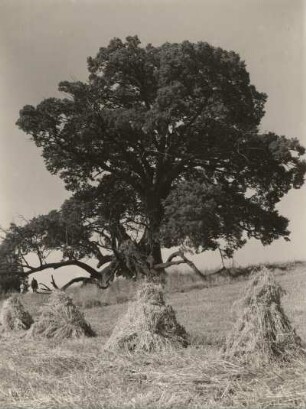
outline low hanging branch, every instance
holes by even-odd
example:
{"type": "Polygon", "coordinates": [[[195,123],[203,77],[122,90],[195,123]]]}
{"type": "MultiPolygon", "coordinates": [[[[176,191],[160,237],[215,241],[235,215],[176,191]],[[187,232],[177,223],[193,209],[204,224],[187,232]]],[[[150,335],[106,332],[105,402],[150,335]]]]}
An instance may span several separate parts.
{"type": "Polygon", "coordinates": [[[161,263],[154,266],[154,269],[159,270],[167,268],[171,266],[183,264],[187,264],[201,279],[206,280],[208,280],[207,279],[206,275],[201,272],[195,265],[191,260],[187,259],[183,252],[183,251],[180,250],[175,252],[170,255],[165,263],[161,263]],[[175,257],[179,257],[182,259],[180,260],[172,261],[175,257]]]}
{"type": "Polygon", "coordinates": [[[52,278],[51,283],[53,288],[51,288],[45,284],[43,283],[38,283],[41,287],[42,294],[46,294],[51,293],[55,290],[60,290],[64,291],[68,288],[73,284],[81,282],[87,284],[91,283],[96,285],[101,289],[106,289],[109,287],[110,283],[111,282],[109,282],[104,285],[98,280],[94,278],[90,277],[77,277],[72,279],[64,285],[61,287],[58,286],[55,281],[53,275],[51,276],[52,278]]]}
{"type": "MultiPolygon", "coordinates": [[[[91,274],[90,277],[77,277],[72,279],[60,288],[56,283],[53,275],[51,275],[51,282],[53,289],[59,289],[64,291],[68,288],[73,284],[81,282],[85,284],[91,283],[97,285],[101,289],[107,289],[113,280],[119,264],[118,260],[113,260],[109,265],[99,272],[93,269],[95,274],[91,274]]],[[[49,287],[42,283],[40,283],[44,292],[52,292],[53,290],[49,287]]],[[[57,264],[56,262],[52,264],[57,264]]],[[[80,262],[77,263],[80,265],[80,262]]],[[[55,267],[58,268],[60,267],[55,267]]]]}
{"type": "Polygon", "coordinates": [[[39,286],[43,287],[41,289],[41,291],[43,291],[42,293],[40,292],[38,293],[45,294],[47,294],[52,292],[52,289],[43,283],[39,283],[39,286]]]}
{"type": "Polygon", "coordinates": [[[61,286],[61,290],[65,291],[65,290],[73,284],[76,283],[80,282],[85,283],[89,283],[92,279],[89,277],[77,277],[72,279],[62,287],[61,286]]]}
{"type": "Polygon", "coordinates": [[[97,275],[100,273],[99,272],[89,265],[78,260],[68,260],[66,261],[65,261],[50,263],[43,264],[37,267],[21,266],[25,267],[30,269],[24,273],[26,276],[34,273],[42,271],[48,269],[58,269],[62,267],[74,265],[79,267],[86,271],[91,275],[97,275]]]}
{"type": "Polygon", "coordinates": [[[64,291],[73,284],[80,282],[81,282],[84,284],[93,284],[97,285],[100,289],[106,289],[108,288],[110,284],[109,282],[104,285],[98,280],[91,277],[77,277],[71,280],[62,287],[61,288],[62,291],[64,291]]]}

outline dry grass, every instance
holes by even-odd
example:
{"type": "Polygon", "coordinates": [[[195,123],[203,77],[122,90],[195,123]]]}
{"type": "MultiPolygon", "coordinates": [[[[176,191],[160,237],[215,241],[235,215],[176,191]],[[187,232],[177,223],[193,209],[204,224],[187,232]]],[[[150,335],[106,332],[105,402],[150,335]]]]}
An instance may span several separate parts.
{"type": "Polygon", "coordinates": [[[86,321],[83,315],[74,304],[71,298],[61,291],[54,291],[51,295],[48,303],[42,307],[40,316],[39,317],[32,327],[29,333],[30,336],[35,338],[40,337],[61,339],[72,338],[79,338],[85,336],[95,336],[95,334],[91,327],[86,321]]]}
{"type": "Polygon", "coordinates": [[[0,368],[1,383],[0,404],[7,408],[53,408],[140,408],[252,408],[286,408],[291,407],[304,408],[306,403],[305,365],[304,361],[296,361],[285,367],[273,366],[254,367],[239,362],[233,363],[218,358],[210,351],[192,347],[178,351],[153,353],[123,354],[107,353],[92,340],[82,341],[71,341],[62,346],[40,343],[31,351],[26,360],[20,360],[20,356],[26,356],[29,351],[24,343],[16,343],[16,350],[12,351],[9,344],[2,345],[9,358],[0,368]]]}
{"type": "MultiPolygon", "coordinates": [[[[0,361],[0,407],[12,409],[31,408],[35,409],[90,408],[103,409],[110,408],[154,408],[167,409],[186,408],[190,409],[227,408],[306,408],[306,366],[304,360],[298,358],[285,364],[275,362],[259,366],[252,363],[247,364],[238,358],[232,363],[220,357],[219,350],[232,326],[231,307],[245,287],[244,281],[225,285],[179,293],[167,294],[167,300],[177,313],[177,318],[191,335],[192,345],[184,349],[150,353],[140,352],[136,354],[104,352],[104,345],[121,315],[126,312],[127,303],[87,309],[84,316],[97,333],[97,337],[60,341],[53,339],[33,339],[1,338],[0,361]]],[[[302,339],[306,340],[305,264],[287,274],[277,275],[277,279],[288,293],[282,299],[284,309],[302,339]]],[[[47,297],[35,294],[25,294],[21,299],[33,317],[37,317],[38,307],[47,297]]]]}
{"type": "Polygon", "coordinates": [[[165,304],[162,286],[146,282],[140,285],[137,295],[136,301],[130,305],[127,312],[117,324],[111,336],[105,345],[105,349],[117,351],[118,350],[137,351],[141,350],[148,351],[160,351],[166,348],[186,347],[188,344],[188,337],[184,328],[177,322],[174,310],[171,306],[165,304]]]}
{"type": "Polygon", "coordinates": [[[97,286],[89,284],[85,286],[72,287],[67,291],[73,299],[76,305],[84,309],[87,309],[125,303],[134,299],[135,297],[135,292],[137,289],[137,283],[131,280],[119,278],[106,290],[100,289],[97,286]]]}
{"type": "Polygon", "coordinates": [[[228,335],[226,342],[224,354],[228,359],[236,356],[253,360],[257,354],[261,360],[272,361],[276,359],[288,360],[294,356],[305,353],[302,347],[302,342],[292,326],[281,304],[281,298],[285,293],[282,287],[277,283],[269,270],[263,267],[260,271],[254,272],[241,300],[236,305],[236,311],[238,318],[232,330],[228,335]]]}
{"type": "MultiPolygon", "coordinates": [[[[231,268],[216,275],[216,270],[208,270],[202,271],[207,277],[206,282],[191,272],[185,273],[174,269],[168,274],[165,287],[166,293],[172,294],[178,292],[187,292],[224,285],[231,283],[236,283],[239,281],[245,281],[254,269],[258,269],[259,266],[250,265],[245,267],[239,267],[231,268]]],[[[124,303],[135,300],[135,293],[137,289],[137,285],[136,281],[119,278],[106,290],[102,290],[93,285],[89,285],[82,287],[73,287],[68,290],[76,305],[84,309],[99,307],[124,303]]],[[[300,261],[294,262],[269,264],[268,268],[274,271],[278,275],[284,275],[291,271],[295,271],[300,268],[303,268],[304,264],[300,261]]]]}
{"type": "Polygon", "coordinates": [[[4,301],[1,311],[0,322],[4,331],[28,330],[31,326],[33,322],[31,315],[26,311],[18,296],[16,295],[11,295],[8,299],[4,301]]]}

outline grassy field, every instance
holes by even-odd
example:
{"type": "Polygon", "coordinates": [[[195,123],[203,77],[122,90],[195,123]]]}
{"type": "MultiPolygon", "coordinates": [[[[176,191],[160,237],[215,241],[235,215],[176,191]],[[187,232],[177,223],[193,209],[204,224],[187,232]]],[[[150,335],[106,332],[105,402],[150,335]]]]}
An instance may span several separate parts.
{"type": "MultiPolygon", "coordinates": [[[[184,325],[191,336],[192,344],[188,349],[160,353],[122,354],[117,355],[103,351],[103,345],[111,333],[118,317],[127,310],[127,300],[133,298],[135,284],[125,285],[123,281],[104,293],[93,288],[74,289],[71,294],[77,304],[84,308],[85,316],[97,333],[96,338],[58,342],[50,341],[34,341],[28,338],[2,334],[0,353],[0,408],[170,408],[275,408],[306,407],[306,365],[301,359],[285,365],[259,365],[255,362],[246,366],[241,362],[227,362],[220,357],[220,350],[233,321],[232,305],[243,294],[246,283],[245,279],[210,283],[208,287],[192,278],[174,274],[167,287],[167,301],[175,308],[179,322],[184,325]]],[[[283,306],[299,335],[306,341],[306,299],[305,294],[306,264],[290,264],[284,269],[275,269],[275,276],[287,293],[283,298],[283,306]]],[[[22,297],[24,303],[34,318],[38,315],[40,305],[45,302],[46,295],[27,294],[22,297]]]]}

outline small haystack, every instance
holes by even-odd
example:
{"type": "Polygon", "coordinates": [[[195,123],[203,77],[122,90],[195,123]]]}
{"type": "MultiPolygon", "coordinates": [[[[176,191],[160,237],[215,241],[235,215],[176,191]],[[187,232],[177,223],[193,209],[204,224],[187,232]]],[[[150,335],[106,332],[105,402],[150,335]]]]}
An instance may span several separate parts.
{"type": "Polygon", "coordinates": [[[117,324],[111,336],[105,346],[105,350],[112,350],[145,351],[149,352],[154,351],[159,351],[170,347],[186,347],[188,344],[188,336],[185,329],[177,322],[174,310],[171,306],[165,304],[162,286],[157,284],[146,282],[141,285],[138,291],[136,301],[130,305],[127,312],[117,324]]]}
{"type": "Polygon", "coordinates": [[[28,330],[31,326],[33,322],[31,315],[27,312],[22,304],[18,295],[13,295],[4,301],[1,312],[0,319],[1,324],[4,331],[24,330],[28,330]]]}
{"type": "Polygon", "coordinates": [[[281,305],[281,297],[285,292],[280,285],[276,283],[270,271],[263,267],[260,271],[254,273],[248,286],[245,295],[237,305],[237,311],[238,319],[232,330],[227,338],[224,350],[224,355],[226,358],[239,357],[246,359],[253,359],[256,353],[261,360],[270,361],[278,358],[287,359],[300,353],[303,352],[301,339],[297,335],[283,309],[281,305]]]}
{"type": "Polygon", "coordinates": [[[42,307],[41,314],[37,321],[32,327],[30,333],[32,337],[39,337],[60,339],[71,338],[79,338],[84,336],[91,337],[96,335],[90,326],[85,320],[83,315],[73,303],[71,298],[62,291],[56,289],[50,296],[49,302],[44,306],[42,307]]]}

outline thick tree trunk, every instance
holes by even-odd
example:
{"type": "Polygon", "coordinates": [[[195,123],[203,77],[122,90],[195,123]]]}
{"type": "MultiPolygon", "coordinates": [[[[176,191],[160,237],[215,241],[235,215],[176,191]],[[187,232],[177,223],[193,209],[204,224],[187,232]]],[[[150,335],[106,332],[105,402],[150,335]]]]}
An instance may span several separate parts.
{"type": "Polygon", "coordinates": [[[146,207],[148,227],[146,233],[146,243],[148,256],[151,258],[153,265],[158,264],[162,262],[161,246],[160,241],[160,229],[162,221],[163,215],[163,208],[161,204],[161,200],[158,196],[156,192],[152,192],[148,197],[146,201],[146,207]]]}
{"type": "Polygon", "coordinates": [[[161,263],[156,262],[161,259],[161,252],[160,247],[158,247],[156,243],[154,248],[156,256],[154,257],[152,253],[148,255],[143,250],[143,246],[140,247],[139,245],[131,240],[127,240],[121,244],[118,254],[120,261],[122,269],[126,269],[129,275],[138,279],[145,278],[149,281],[157,283],[161,283],[163,280],[163,269],[155,269],[154,266],[161,263]]]}
{"type": "Polygon", "coordinates": [[[145,205],[146,221],[146,228],[140,241],[136,242],[129,236],[122,225],[118,224],[113,226],[114,243],[113,248],[115,256],[119,264],[118,270],[118,274],[128,277],[142,278],[146,277],[150,281],[157,283],[163,282],[164,276],[164,269],[160,266],[157,270],[154,266],[163,264],[160,239],[160,228],[163,216],[163,209],[158,191],[152,189],[145,192],[143,199],[145,205]]]}

